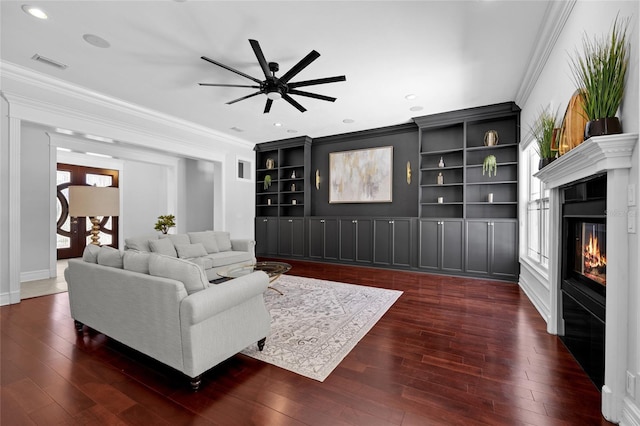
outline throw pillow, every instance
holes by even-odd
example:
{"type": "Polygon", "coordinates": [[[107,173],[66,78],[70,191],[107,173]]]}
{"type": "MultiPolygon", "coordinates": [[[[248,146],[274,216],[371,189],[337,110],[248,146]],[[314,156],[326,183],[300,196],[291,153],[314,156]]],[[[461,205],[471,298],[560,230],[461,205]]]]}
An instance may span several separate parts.
{"type": "Polygon", "coordinates": [[[161,238],[161,239],[149,241],[149,246],[152,252],[164,255],[173,257],[177,257],[177,253],[171,240],[167,238],[161,238]]]}
{"type": "Polygon", "coordinates": [[[217,242],[215,235],[213,231],[203,231],[201,232],[192,232],[188,233],[191,243],[202,243],[205,249],[208,254],[215,253],[220,251],[218,247],[217,242]]]}
{"type": "Polygon", "coordinates": [[[92,244],[88,244],[85,248],[83,252],[83,256],[82,257],[85,262],[92,263],[96,263],[98,262],[97,258],[98,254],[100,251],[101,247],[97,245],[92,244]]]}
{"type": "Polygon", "coordinates": [[[129,249],[141,251],[146,252],[150,252],[149,241],[155,240],[159,239],[157,234],[148,234],[150,235],[145,235],[127,238],[125,240],[125,250],[129,250],[129,249]]]}
{"type": "Polygon", "coordinates": [[[160,237],[162,239],[170,239],[174,246],[180,244],[190,244],[191,242],[187,234],[161,234],[160,237]]]}
{"type": "Polygon", "coordinates": [[[97,256],[98,264],[111,267],[123,269],[123,263],[122,254],[119,250],[109,246],[102,246],[97,256]]]}
{"type": "Polygon", "coordinates": [[[175,247],[179,258],[195,258],[205,256],[207,255],[207,251],[202,243],[196,243],[194,244],[176,244],[175,247]]]}
{"type": "Polygon", "coordinates": [[[230,233],[228,232],[223,232],[217,231],[219,232],[214,232],[218,247],[221,252],[227,251],[231,251],[232,247],[230,237],[230,233]]]}
{"type": "Polygon", "coordinates": [[[182,282],[188,294],[202,290],[208,287],[209,283],[204,272],[199,266],[192,262],[183,259],[167,257],[160,255],[152,254],[149,263],[149,267],[150,275],[168,278],[182,282]]]}
{"type": "Polygon", "coordinates": [[[126,250],[123,255],[123,266],[125,270],[146,274],[149,274],[149,261],[151,254],[147,252],[143,252],[132,250],[126,250]]]}

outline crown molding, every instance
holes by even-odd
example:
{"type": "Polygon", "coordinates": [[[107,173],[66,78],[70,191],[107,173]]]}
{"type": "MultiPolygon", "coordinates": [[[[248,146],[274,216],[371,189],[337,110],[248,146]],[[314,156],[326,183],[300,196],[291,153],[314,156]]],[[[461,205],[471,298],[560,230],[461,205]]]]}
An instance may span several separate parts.
{"type": "MultiPolygon", "coordinates": [[[[255,144],[240,138],[185,120],[131,103],[82,87],[74,85],[65,81],[42,74],[6,61],[0,61],[0,72],[3,80],[10,80],[76,100],[140,119],[152,123],[160,128],[169,127],[181,132],[245,148],[253,148],[255,144]]],[[[95,122],[100,122],[114,124],[115,120],[102,119],[79,111],[28,98],[15,93],[7,93],[5,88],[3,90],[9,100],[14,100],[33,107],[40,105],[39,109],[56,110],[95,122]]],[[[146,133],[156,138],[167,139],[166,133],[155,133],[146,131],[146,133]]],[[[201,148],[211,149],[210,145],[201,148]]],[[[129,129],[133,130],[134,126],[129,125],[129,129]]],[[[124,125],[118,121],[119,126],[124,125]]],[[[140,134],[140,129],[135,130],[140,134]]]]}
{"type": "Polygon", "coordinates": [[[536,36],[537,43],[533,50],[523,78],[515,97],[515,102],[519,105],[525,105],[543,70],[570,15],[577,0],[568,0],[566,1],[549,1],[543,19],[542,24],[536,36]]]}

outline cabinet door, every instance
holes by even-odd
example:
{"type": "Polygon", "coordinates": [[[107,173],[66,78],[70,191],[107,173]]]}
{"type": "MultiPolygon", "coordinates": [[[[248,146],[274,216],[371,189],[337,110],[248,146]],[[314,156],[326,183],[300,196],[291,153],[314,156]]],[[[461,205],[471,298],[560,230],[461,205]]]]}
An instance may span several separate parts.
{"type": "Polygon", "coordinates": [[[291,254],[294,256],[304,256],[304,246],[305,248],[304,239],[305,236],[304,223],[305,225],[304,218],[293,218],[291,223],[292,225],[292,237],[291,254]]]}
{"type": "Polygon", "coordinates": [[[466,251],[465,255],[466,261],[466,272],[477,274],[488,275],[490,271],[490,222],[483,220],[468,220],[466,223],[466,251]]]}
{"type": "Polygon", "coordinates": [[[338,219],[325,219],[324,226],[324,259],[338,260],[338,219]]]}
{"type": "Polygon", "coordinates": [[[440,222],[441,237],[441,269],[444,271],[450,271],[461,272],[464,268],[463,258],[464,250],[464,229],[462,220],[445,220],[440,222]]]}
{"type": "Polygon", "coordinates": [[[391,224],[392,230],[392,240],[393,244],[392,249],[392,262],[394,265],[405,266],[411,266],[411,258],[412,224],[410,219],[393,219],[391,224]]]}
{"type": "Polygon", "coordinates": [[[493,220],[493,259],[491,271],[496,277],[507,278],[517,278],[519,265],[517,235],[518,237],[518,225],[516,220],[493,220]]]}
{"type": "Polygon", "coordinates": [[[371,263],[373,258],[372,229],[372,220],[368,219],[357,219],[355,224],[356,234],[356,243],[355,258],[356,262],[371,263]]]}
{"type": "Polygon", "coordinates": [[[315,218],[309,218],[309,257],[312,258],[322,259],[324,256],[324,231],[325,219],[315,218]]]}
{"type": "Polygon", "coordinates": [[[391,251],[391,241],[393,236],[392,229],[392,221],[388,219],[376,219],[373,221],[374,225],[374,239],[373,262],[379,264],[390,265],[392,260],[391,251]]]}
{"type": "Polygon", "coordinates": [[[356,259],[356,237],[357,231],[355,219],[341,218],[343,219],[339,219],[339,256],[340,260],[353,261],[356,259]]]}
{"type": "Polygon", "coordinates": [[[427,269],[438,270],[440,267],[441,241],[440,236],[440,221],[436,220],[428,220],[422,219],[420,222],[420,228],[419,232],[420,236],[419,255],[419,267],[427,269]]]}
{"type": "Polygon", "coordinates": [[[281,218],[279,221],[279,245],[278,254],[287,256],[291,255],[292,251],[292,219],[281,218]]]}
{"type": "Polygon", "coordinates": [[[256,255],[277,255],[278,251],[278,223],[276,218],[258,217],[256,220],[255,233],[256,231],[256,255]]]}

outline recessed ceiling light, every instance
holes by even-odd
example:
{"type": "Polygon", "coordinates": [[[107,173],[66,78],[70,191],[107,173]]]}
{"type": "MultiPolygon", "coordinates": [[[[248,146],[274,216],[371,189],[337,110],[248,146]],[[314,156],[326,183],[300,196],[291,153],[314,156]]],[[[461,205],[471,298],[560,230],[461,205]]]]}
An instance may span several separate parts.
{"type": "Polygon", "coordinates": [[[355,120],[351,119],[344,119],[342,122],[346,124],[350,124],[355,122],[355,120]]]}
{"type": "Polygon", "coordinates": [[[410,111],[419,111],[423,110],[423,107],[421,106],[414,106],[410,108],[410,111]]]}
{"type": "Polygon", "coordinates": [[[58,151],[65,152],[72,152],[71,149],[60,147],[56,147],[57,152],[58,151]]]}
{"type": "Polygon", "coordinates": [[[83,39],[88,43],[96,47],[103,48],[108,48],[110,47],[110,43],[104,39],[96,35],[92,34],[83,34],[83,39]]]}
{"type": "Polygon", "coordinates": [[[409,94],[405,96],[405,99],[410,100],[416,99],[417,97],[417,95],[413,94],[409,94]]]}
{"type": "Polygon", "coordinates": [[[276,122],[272,124],[276,127],[281,127],[282,125],[282,123],[276,122]]]}
{"type": "Polygon", "coordinates": [[[87,155],[98,157],[109,158],[113,158],[113,157],[109,155],[96,153],[90,152],[86,152],[86,156],[87,155]]]}
{"type": "Polygon", "coordinates": [[[86,138],[101,142],[112,143],[114,143],[114,140],[110,138],[95,135],[87,134],[85,136],[86,138]]]}
{"type": "Polygon", "coordinates": [[[58,133],[69,135],[73,135],[75,133],[72,131],[67,129],[61,128],[57,128],[54,130],[58,133]]]}
{"type": "Polygon", "coordinates": [[[34,6],[27,5],[23,5],[22,10],[26,13],[36,18],[44,20],[48,19],[48,16],[44,10],[34,6]]]}

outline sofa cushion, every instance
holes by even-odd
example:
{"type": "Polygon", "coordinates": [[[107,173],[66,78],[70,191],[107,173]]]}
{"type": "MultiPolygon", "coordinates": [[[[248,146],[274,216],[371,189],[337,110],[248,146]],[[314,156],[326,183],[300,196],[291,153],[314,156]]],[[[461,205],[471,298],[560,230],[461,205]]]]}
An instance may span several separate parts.
{"type": "Polygon", "coordinates": [[[102,246],[99,251],[97,256],[97,260],[98,264],[105,266],[113,267],[123,269],[123,263],[122,254],[119,250],[109,246],[102,246]]]}
{"type": "Polygon", "coordinates": [[[172,257],[177,257],[177,253],[173,244],[171,240],[167,238],[162,238],[157,240],[150,240],[149,243],[150,251],[159,254],[172,257]]]}
{"type": "Polygon", "coordinates": [[[199,232],[192,232],[188,233],[191,243],[202,243],[205,248],[207,253],[216,253],[220,251],[218,247],[217,240],[213,231],[203,231],[199,232]]]}
{"type": "Polygon", "coordinates": [[[207,251],[202,243],[196,243],[192,244],[176,244],[175,247],[179,258],[195,258],[207,255],[207,251]]]}
{"type": "Polygon", "coordinates": [[[175,246],[179,244],[182,245],[186,244],[190,244],[191,242],[188,235],[184,234],[162,234],[161,236],[160,234],[160,239],[170,239],[174,246],[175,246]]]}
{"type": "Polygon", "coordinates": [[[149,262],[151,253],[133,250],[126,250],[123,255],[123,269],[131,271],[145,274],[149,274],[149,262]]]}
{"type": "Polygon", "coordinates": [[[188,294],[202,290],[208,287],[209,283],[204,272],[199,266],[192,262],[182,259],[160,255],[152,254],[149,263],[149,269],[150,275],[173,279],[183,283],[188,294]]]}
{"type": "Polygon", "coordinates": [[[158,240],[158,234],[151,234],[147,235],[139,236],[127,238],[125,240],[125,250],[135,250],[147,252],[151,251],[149,244],[149,240],[158,240]]]}
{"type": "Polygon", "coordinates": [[[85,248],[83,252],[83,256],[82,257],[85,262],[93,263],[97,263],[98,262],[97,258],[98,254],[100,251],[101,247],[97,245],[92,244],[88,244],[85,248]]]}
{"type": "Polygon", "coordinates": [[[218,248],[220,252],[223,252],[232,250],[232,246],[230,238],[230,232],[214,231],[214,233],[217,243],[218,248]]]}
{"type": "Polygon", "coordinates": [[[207,255],[206,258],[212,259],[213,266],[214,268],[229,265],[235,263],[252,261],[253,259],[249,252],[239,251],[226,251],[207,255]]]}

